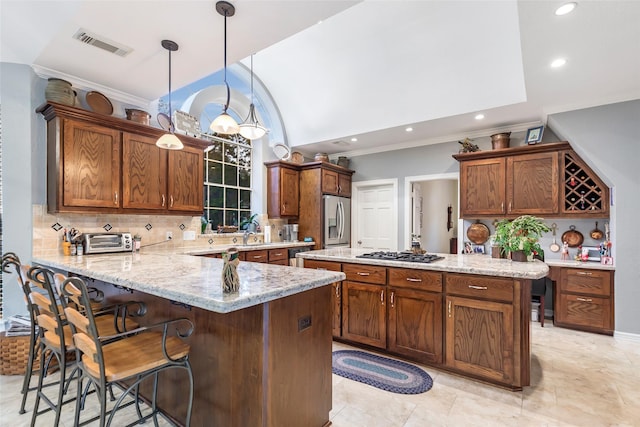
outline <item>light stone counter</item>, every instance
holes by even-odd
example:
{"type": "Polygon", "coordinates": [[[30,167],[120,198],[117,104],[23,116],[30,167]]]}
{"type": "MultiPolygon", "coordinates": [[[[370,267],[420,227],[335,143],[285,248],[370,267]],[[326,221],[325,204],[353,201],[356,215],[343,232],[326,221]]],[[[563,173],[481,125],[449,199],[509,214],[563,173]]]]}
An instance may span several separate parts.
{"type": "Polygon", "coordinates": [[[231,244],[223,245],[215,245],[205,248],[185,248],[183,252],[189,255],[201,255],[222,253],[231,247],[238,249],[238,251],[247,251],[284,248],[293,248],[310,247],[315,245],[315,242],[286,242],[261,243],[255,243],[244,245],[241,243],[235,245],[231,244]]]}
{"type": "Polygon", "coordinates": [[[32,258],[33,263],[92,278],[218,313],[227,313],[271,301],[330,284],[345,279],[344,273],[303,269],[294,267],[245,262],[240,262],[238,269],[240,284],[239,292],[234,294],[222,294],[221,281],[222,259],[156,252],[146,253],[144,249],[139,253],[100,254],[77,256],[65,256],[54,253],[35,253],[32,258]]]}
{"type": "Polygon", "coordinates": [[[562,267],[584,269],[612,270],[616,270],[614,265],[605,265],[598,262],[585,262],[573,260],[546,260],[545,263],[550,266],[555,267],[562,267]]]}
{"type": "Polygon", "coordinates": [[[359,258],[355,256],[374,251],[370,249],[337,248],[333,249],[311,251],[300,253],[295,256],[303,259],[320,260],[386,266],[391,267],[419,269],[482,275],[508,277],[515,278],[536,279],[544,277],[548,274],[549,269],[547,265],[541,261],[525,262],[515,262],[505,259],[496,259],[484,254],[470,254],[460,255],[440,254],[444,259],[428,263],[398,262],[400,261],[359,258]]]}

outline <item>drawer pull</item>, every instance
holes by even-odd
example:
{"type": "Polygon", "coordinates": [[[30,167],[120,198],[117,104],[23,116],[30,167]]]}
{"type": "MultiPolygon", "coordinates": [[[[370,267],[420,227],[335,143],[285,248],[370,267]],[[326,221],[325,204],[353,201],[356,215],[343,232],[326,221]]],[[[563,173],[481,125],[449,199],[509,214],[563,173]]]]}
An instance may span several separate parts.
{"type": "Polygon", "coordinates": [[[283,254],[281,253],[276,253],[273,255],[277,256],[281,256],[283,254]]]}
{"type": "Polygon", "coordinates": [[[393,309],[394,305],[394,299],[395,293],[396,292],[392,291],[390,297],[391,306],[393,309]]]}
{"type": "Polygon", "coordinates": [[[381,294],[380,298],[381,302],[381,305],[384,305],[384,290],[381,290],[381,294]]]}
{"type": "Polygon", "coordinates": [[[171,209],[174,205],[174,200],[173,195],[170,195],[170,206],[169,206],[171,209]]]}
{"type": "Polygon", "coordinates": [[[468,285],[468,288],[478,290],[486,290],[489,288],[485,286],[468,285]]]}
{"type": "Polygon", "coordinates": [[[362,276],[368,276],[371,274],[367,272],[357,272],[357,275],[362,276]]]}
{"type": "Polygon", "coordinates": [[[255,259],[259,259],[264,257],[260,255],[259,255],[254,255],[253,258],[255,259]]]}
{"type": "Polygon", "coordinates": [[[413,278],[407,277],[406,280],[410,282],[422,282],[422,279],[418,278],[413,278]]]}
{"type": "Polygon", "coordinates": [[[118,205],[118,193],[116,190],[115,195],[115,199],[114,204],[117,205],[118,205]]]}
{"type": "Polygon", "coordinates": [[[448,303],[448,317],[452,317],[452,303],[450,300],[448,303]]]}
{"type": "Polygon", "coordinates": [[[340,297],[340,284],[338,283],[336,283],[335,288],[336,294],[336,298],[339,299],[340,297]]]}
{"type": "Polygon", "coordinates": [[[578,271],[577,274],[580,275],[590,276],[594,274],[591,272],[578,271]]]}
{"type": "Polygon", "coordinates": [[[164,207],[165,207],[165,196],[163,193],[161,196],[162,203],[161,201],[161,206],[164,207]]]}
{"type": "Polygon", "coordinates": [[[594,301],[590,298],[577,297],[576,299],[579,301],[584,302],[592,302],[594,301]]]}

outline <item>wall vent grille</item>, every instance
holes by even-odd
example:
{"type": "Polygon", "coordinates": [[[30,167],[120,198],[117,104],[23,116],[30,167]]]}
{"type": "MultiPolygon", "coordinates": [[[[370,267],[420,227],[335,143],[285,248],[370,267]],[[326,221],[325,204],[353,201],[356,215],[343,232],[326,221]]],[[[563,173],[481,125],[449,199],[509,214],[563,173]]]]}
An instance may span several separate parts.
{"type": "Polygon", "coordinates": [[[123,57],[127,55],[133,51],[133,49],[114,42],[102,36],[90,32],[81,28],[73,35],[73,38],[85,44],[91,45],[123,57]]]}

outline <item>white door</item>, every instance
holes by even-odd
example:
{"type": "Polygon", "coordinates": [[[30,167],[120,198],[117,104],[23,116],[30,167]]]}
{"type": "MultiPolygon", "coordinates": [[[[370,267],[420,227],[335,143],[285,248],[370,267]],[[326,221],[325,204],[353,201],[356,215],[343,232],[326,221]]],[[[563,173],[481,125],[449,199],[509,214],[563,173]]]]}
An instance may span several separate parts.
{"type": "Polygon", "coordinates": [[[397,180],[380,180],[367,182],[355,182],[352,200],[353,204],[353,226],[352,247],[359,248],[392,251],[397,251],[397,180]]]}

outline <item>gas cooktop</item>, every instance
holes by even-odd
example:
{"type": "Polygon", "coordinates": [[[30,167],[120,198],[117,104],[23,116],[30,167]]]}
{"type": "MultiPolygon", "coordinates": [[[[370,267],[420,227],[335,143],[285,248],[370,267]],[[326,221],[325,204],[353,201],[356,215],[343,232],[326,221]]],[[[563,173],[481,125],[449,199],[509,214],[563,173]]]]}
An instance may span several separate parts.
{"type": "Polygon", "coordinates": [[[415,254],[411,252],[392,252],[376,251],[378,252],[366,253],[355,257],[357,258],[372,259],[396,261],[422,263],[429,263],[445,258],[443,257],[432,254],[415,254]]]}

